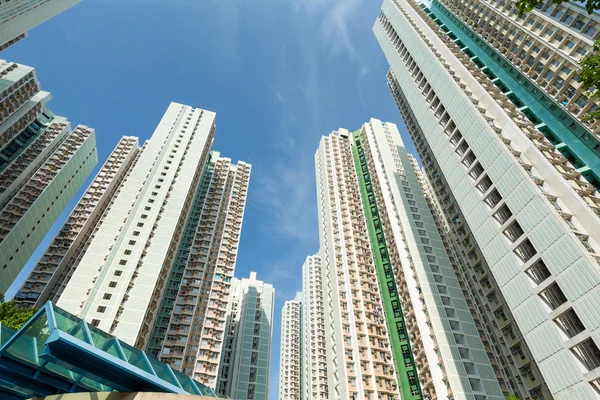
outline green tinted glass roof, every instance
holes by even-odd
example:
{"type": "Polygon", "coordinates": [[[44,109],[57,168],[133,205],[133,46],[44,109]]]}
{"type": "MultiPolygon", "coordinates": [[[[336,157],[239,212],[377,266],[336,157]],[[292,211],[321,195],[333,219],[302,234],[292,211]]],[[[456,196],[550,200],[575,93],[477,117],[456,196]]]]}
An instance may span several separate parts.
{"type": "Polygon", "coordinates": [[[212,389],[173,369],[168,365],[151,358],[143,352],[88,324],[83,320],[47,302],[18,332],[0,325],[0,399],[20,399],[69,392],[92,391],[108,391],[131,392],[141,391],[188,394],[219,397],[212,389]]]}

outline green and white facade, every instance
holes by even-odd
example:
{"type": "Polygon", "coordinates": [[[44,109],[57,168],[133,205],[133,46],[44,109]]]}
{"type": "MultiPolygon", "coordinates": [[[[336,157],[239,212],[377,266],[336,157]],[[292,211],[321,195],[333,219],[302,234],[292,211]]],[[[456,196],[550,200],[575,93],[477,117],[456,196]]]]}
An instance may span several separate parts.
{"type": "Polygon", "coordinates": [[[94,130],[81,125],[73,129],[65,118],[55,116],[45,108],[51,94],[41,90],[33,68],[0,60],[0,273],[0,292],[5,292],[20,272],[46,234],[93,169],[97,162],[96,141],[94,130]]]}
{"type": "Polygon", "coordinates": [[[95,232],[86,252],[82,256],[56,304],[110,333],[119,335],[123,341],[133,345],[148,336],[173,260],[196,187],[209,156],[212,140],[215,114],[207,111],[172,103],[160,122],[153,136],[145,145],[137,161],[124,180],[95,232]]]}
{"type": "Polygon", "coordinates": [[[227,333],[227,312],[230,302],[237,256],[250,176],[251,166],[243,161],[234,164],[231,159],[220,156],[218,152],[212,151],[199,183],[189,216],[185,224],[180,245],[162,298],[146,349],[150,354],[155,354],[174,368],[194,377],[212,388],[217,388],[222,351],[227,333]]]}
{"type": "Polygon", "coordinates": [[[405,399],[438,398],[477,398],[502,399],[503,395],[454,270],[425,198],[418,178],[395,125],[373,119],[356,132],[341,129],[322,139],[316,158],[321,246],[328,384],[329,398],[352,399],[399,398],[405,399]],[[472,375],[466,376],[465,369],[472,375]]]}
{"type": "Polygon", "coordinates": [[[227,311],[226,334],[219,367],[219,376],[216,391],[233,399],[246,399],[267,400],[269,391],[269,374],[270,368],[275,290],[272,285],[257,279],[255,272],[251,272],[249,278],[233,279],[230,301],[227,311]]]}
{"type": "Polygon", "coordinates": [[[251,166],[242,161],[236,164],[211,149],[215,130],[215,113],[172,102],[151,137],[140,148],[138,138],[126,136],[121,139],[17,294],[15,299],[23,306],[37,306],[51,300],[94,326],[121,337],[123,341],[169,364],[174,369],[216,388],[230,295],[248,188],[251,166]]]}
{"type": "MultiPolygon", "coordinates": [[[[386,0],[373,30],[390,65],[388,82],[423,164],[431,194],[463,282],[497,363],[503,391],[516,393],[520,398],[597,399],[600,384],[599,313],[600,291],[599,247],[600,241],[600,197],[594,186],[599,147],[587,145],[595,140],[593,126],[582,126],[574,113],[568,115],[547,101],[548,93],[512,66],[510,58],[496,52],[496,43],[487,43],[479,33],[471,30],[453,11],[469,5],[457,2],[422,4],[409,0],[386,0]]],[[[503,11],[515,21],[514,3],[508,4],[503,11]]]]}
{"type": "Polygon", "coordinates": [[[6,48],[27,36],[28,31],[72,6],[82,0],[8,0],[0,2],[0,51],[6,48]]]}

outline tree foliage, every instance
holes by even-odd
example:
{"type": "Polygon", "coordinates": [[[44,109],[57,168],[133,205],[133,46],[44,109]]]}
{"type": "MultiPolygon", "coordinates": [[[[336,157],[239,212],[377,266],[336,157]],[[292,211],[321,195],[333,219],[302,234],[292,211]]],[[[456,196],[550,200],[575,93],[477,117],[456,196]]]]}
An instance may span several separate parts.
{"type": "MultiPolygon", "coordinates": [[[[600,104],[600,38],[595,43],[592,50],[580,63],[580,72],[578,79],[582,84],[582,88],[588,92],[586,94],[589,99],[595,99],[598,104],[600,104]]],[[[519,11],[519,15],[522,16],[534,9],[534,7],[544,4],[547,0],[517,0],[516,4],[519,11]]],[[[600,10],[600,0],[585,0],[583,4],[589,15],[594,12],[600,10]]],[[[590,113],[583,118],[586,121],[592,122],[600,119],[600,108],[595,111],[590,113]]],[[[570,1],[566,0],[552,0],[552,3],[559,4],[570,1]]]]}
{"type": "Polygon", "coordinates": [[[520,400],[520,399],[515,393],[511,393],[505,396],[507,400],[520,400]]]}
{"type": "MultiPolygon", "coordinates": [[[[522,15],[529,12],[536,6],[545,4],[547,0],[517,0],[516,4],[521,16],[522,15]]],[[[573,3],[583,3],[582,5],[587,9],[588,14],[592,14],[596,10],[600,10],[600,0],[585,0],[581,2],[577,2],[573,1],[573,3]]],[[[560,4],[564,2],[569,2],[569,0],[552,0],[552,3],[556,4],[560,4]]]]}
{"type": "Polygon", "coordinates": [[[34,309],[29,309],[17,308],[15,301],[4,301],[4,295],[0,292],[0,320],[1,324],[14,330],[18,330],[22,326],[32,317],[36,310],[34,309]]]}
{"type": "MultiPolygon", "coordinates": [[[[588,98],[595,98],[600,105],[600,38],[594,43],[593,51],[580,62],[581,71],[579,76],[579,80],[582,84],[584,90],[588,91],[588,98]]],[[[589,121],[600,120],[600,109],[597,110],[588,114],[584,119],[589,121]]]]}

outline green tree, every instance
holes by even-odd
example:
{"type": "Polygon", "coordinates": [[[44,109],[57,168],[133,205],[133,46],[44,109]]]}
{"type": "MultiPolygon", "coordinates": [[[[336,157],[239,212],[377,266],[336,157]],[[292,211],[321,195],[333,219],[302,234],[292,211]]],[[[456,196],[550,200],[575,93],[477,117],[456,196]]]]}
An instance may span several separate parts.
{"type": "MultiPolygon", "coordinates": [[[[530,11],[535,7],[539,5],[543,5],[547,0],[517,0],[516,4],[521,16],[526,13],[530,11]]],[[[573,3],[583,3],[588,13],[588,14],[592,14],[595,10],[600,10],[600,0],[585,0],[585,2],[577,2],[573,1],[573,3]]],[[[556,4],[560,4],[564,2],[569,2],[569,0],[552,0],[552,3],[556,4]]]]}
{"type": "MultiPolygon", "coordinates": [[[[599,105],[600,103],[600,38],[595,43],[592,50],[580,63],[580,75],[577,77],[582,84],[582,88],[587,91],[586,96],[591,99],[595,99],[599,105]]],[[[529,12],[538,5],[544,4],[546,0],[517,0],[516,4],[518,8],[520,17],[529,12]]],[[[600,0],[585,0],[584,5],[589,15],[600,9],[600,0]]],[[[600,119],[600,109],[586,115],[583,119],[589,122],[593,122],[600,119]]],[[[570,0],[552,0],[552,3],[559,4],[566,2],[570,0]]]]}
{"type": "MultiPolygon", "coordinates": [[[[590,98],[595,98],[598,104],[600,104],[600,38],[595,43],[592,52],[583,59],[580,63],[581,71],[579,76],[579,80],[582,84],[584,90],[588,91],[587,96],[590,98]]],[[[584,120],[592,122],[600,119],[600,108],[585,116],[584,120]]]]}
{"type": "Polygon", "coordinates": [[[519,395],[513,394],[515,393],[511,393],[505,396],[507,400],[520,400],[518,396],[519,395]]]}
{"type": "Polygon", "coordinates": [[[14,330],[18,330],[22,326],[30,319],[37,310],[33,309],[26,309],[17,307],[15,301],[5,301],[4,296],[1,292],[0,294],[0,322],[5,326],[10,328],[14,330]]]}

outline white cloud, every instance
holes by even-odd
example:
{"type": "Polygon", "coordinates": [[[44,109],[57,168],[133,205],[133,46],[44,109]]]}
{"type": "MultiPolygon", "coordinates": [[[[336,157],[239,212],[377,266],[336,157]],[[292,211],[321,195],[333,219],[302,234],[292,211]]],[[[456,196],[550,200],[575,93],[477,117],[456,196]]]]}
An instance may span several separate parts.
{"type": "Polygon", "coordinates": [[[283,104],[284,102],[285,104],[285,100],[283,96],[279,91],[275,91],[275,94],[279,102],[283,104]]]}
{"type": "Polygon", "coordinates": [[[351,40],[349,27],[358,15],[361,4],[364,0],[300,0],[298,3],[297,11],[303,10],[310,17],[314,17],[321,18],[321,35],[323,40],[323,44],[327,50],[330,56],[346,53],[355,60],[359,59],[356,49],[351,40]]]}
{"type": "Polygon", "coordinates": [[[257,202],[256,206],[271,217],[269,221],[265,221],[265,232],[280,240],[290,240],[300,244],[312,243],[317,232],[314,222],[316,213],[315,206],[313,208],[315,179],[310,169],[296,167],[279,162],[273,165],[269,171],[256,171],[254,184],[257,202]]]}

